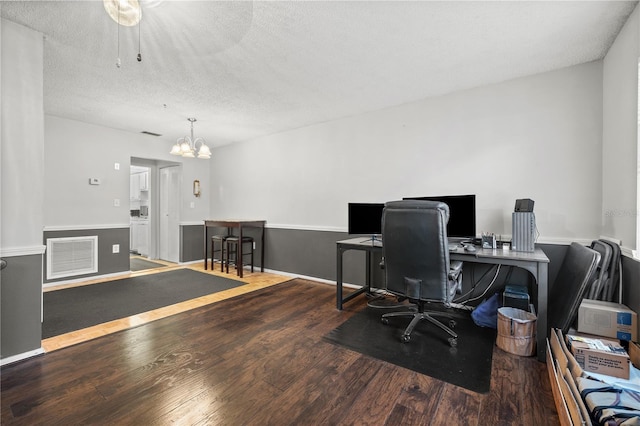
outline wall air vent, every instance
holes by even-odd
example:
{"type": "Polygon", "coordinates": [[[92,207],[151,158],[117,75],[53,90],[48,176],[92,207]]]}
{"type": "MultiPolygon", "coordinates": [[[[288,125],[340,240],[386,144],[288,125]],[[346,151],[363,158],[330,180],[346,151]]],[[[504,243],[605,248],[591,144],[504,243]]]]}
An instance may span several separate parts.
{"type": "Polygon", "coordinates": [[[54,279],[93,273],[98,273],[98,236],[84,236],[80,237],[51,238],[47,239],[47,279],[54,279]]]}
{"type": "Polygon", "coordinates": [[[144,134],[158,137],[163,135],[157,133],[146,131],[141,131],[142,134],[144,134]]]}

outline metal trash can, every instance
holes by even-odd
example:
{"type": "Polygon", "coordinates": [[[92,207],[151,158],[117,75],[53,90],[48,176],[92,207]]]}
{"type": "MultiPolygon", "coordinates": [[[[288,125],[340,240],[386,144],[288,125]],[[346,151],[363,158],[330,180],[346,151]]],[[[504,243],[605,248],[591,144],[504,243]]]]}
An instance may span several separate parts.
{"type": "Polygon", "coordinates": [[[496,343],[499,348],[505,351],[516,355],[525,356],[530,356],[536,353],[536,327],[537,317],[532,313],[519,309],[511,307],[503,307],[498,309],[497,332],[497,339],[496,343]]]}

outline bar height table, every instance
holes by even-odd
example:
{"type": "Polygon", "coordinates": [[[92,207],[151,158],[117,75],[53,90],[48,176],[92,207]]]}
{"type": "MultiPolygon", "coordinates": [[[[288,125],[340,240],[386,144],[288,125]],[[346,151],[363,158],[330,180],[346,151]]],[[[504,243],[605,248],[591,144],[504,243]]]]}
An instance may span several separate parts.
{"type": "MultiPolygon", "coordinates": [[[[238,233],[239,241],[242,241],[243,233],[243,228],[249,227],[261,229],[261,272],[264,272],[264,229],[266,220],[212,220],[204,220],[204,269],[207,270],[207,251],[209,242],[208,229],[211,227],[224,227],[229,229],[238,228],[238,233]]],[[[238,246],[237,259],[241,259],[240,262],[242,262],[242,250],[243,244],[239,243],[238,246]]],[[[239,277],[243,278],[243,269],[241,265],[237,268],[239,277]]]]}

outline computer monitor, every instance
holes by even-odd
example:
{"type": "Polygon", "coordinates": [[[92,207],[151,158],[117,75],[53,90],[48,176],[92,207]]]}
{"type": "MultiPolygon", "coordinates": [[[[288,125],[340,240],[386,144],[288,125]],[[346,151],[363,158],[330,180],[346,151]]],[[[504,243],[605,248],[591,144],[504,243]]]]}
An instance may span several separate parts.
{"type": "Polygon", "coordinates": [[[476,205],[475,194],[471,195],[457,195],[437,196],[415,197],[405,197],[404,200],[423,200],[440,201],[446,203],[449,207],[449,221],[447,227],[447,234],[448,238],[465,240],[466,239],[472,239],[476,237],[476,205]]]}
{"type": "Polygon", "coordinates": [[[382,231],[382,215],[384,207],[384,203],[348,203],[348,233],[356,235],[370,235],[372,240],[377,240],[376,236],[381,235],[382,231]]]}

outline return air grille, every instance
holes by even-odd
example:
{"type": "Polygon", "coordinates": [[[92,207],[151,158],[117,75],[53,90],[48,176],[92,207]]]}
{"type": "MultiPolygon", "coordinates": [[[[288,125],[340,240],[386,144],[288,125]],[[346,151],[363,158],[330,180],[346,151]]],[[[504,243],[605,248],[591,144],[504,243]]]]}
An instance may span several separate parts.
{"type": "Polygon", "coordinates": [[[97,273],[98,269],[98,252],[97,248],[98,236],[85,236],[81,237],[53,238],[47,239],[47,279],[54,279],[73,276],[93,273],[97,273]]]}

